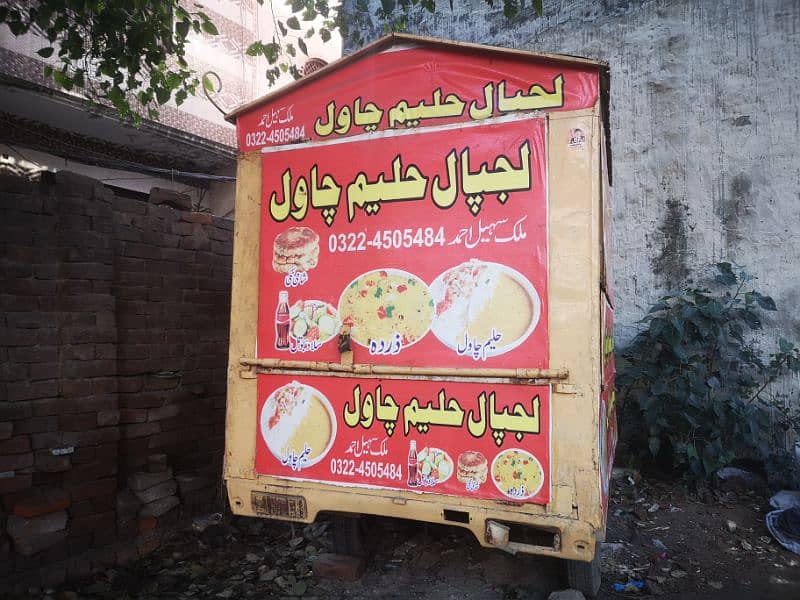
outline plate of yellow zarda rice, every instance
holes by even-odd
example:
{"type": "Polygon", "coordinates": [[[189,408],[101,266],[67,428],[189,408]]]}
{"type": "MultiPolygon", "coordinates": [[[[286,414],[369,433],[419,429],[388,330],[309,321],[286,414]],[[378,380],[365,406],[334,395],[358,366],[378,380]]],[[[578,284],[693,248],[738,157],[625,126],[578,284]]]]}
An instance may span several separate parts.
{"type": "Polygon", "coordinates": [[[347,286],[340,297],[338,311],[341,322],[351,327],[351,339],[365,347],[369,347],[370,341],[384,341],[388,346],[398,335],[403,348],[412,345],[424,337],[430,329],[434,308],[434,304],[428,285],[415,275],[398,269],[387,268],[370,271],[359,276],[347,286]]]}
{"type": "Polygon", "coordinates": [[[507,497],[516,500],[524,500],[535,496],[541,488],[544,480],[544,472],[541,464],[537,458],[527,451],[519,449],[509,449],[499,453],[495,458],[491,467],[491,475],[493,483],[500,492],[507,497]]]}

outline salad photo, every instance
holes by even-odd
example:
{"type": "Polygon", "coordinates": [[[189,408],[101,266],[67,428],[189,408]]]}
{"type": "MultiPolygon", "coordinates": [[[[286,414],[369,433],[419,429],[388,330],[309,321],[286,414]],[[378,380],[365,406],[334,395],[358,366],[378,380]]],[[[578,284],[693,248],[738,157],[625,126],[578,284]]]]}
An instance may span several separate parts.
{"type": "Polygon", "coordinates": [[[336,309],[331,305],[319,300],[299,300],[291,306],[289,315],[290,321],[290,335],[294,340],[303,339],[309,341],[316,341],[321,344],[328,341],[338,333],[341,324],[336,309]]]}

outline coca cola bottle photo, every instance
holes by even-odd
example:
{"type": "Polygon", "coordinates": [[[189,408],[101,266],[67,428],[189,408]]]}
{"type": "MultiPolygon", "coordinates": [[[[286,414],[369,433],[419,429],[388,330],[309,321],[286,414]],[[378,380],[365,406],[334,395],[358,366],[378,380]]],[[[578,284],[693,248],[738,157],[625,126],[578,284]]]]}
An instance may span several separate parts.
{"type": "Polygon", "coordinates": [[[289,348],[290,315],[288,291],[280,291],[279,295],[275,321],[276,334],[275,343],[275,348],[279,350],[285,350],[289,348]]]}
{"type": "Polygon", "coordinates": [[[417,456],[416,441],[411,441],[409,450],[407,470],[408,470],[408,476],[407,485],[411,487],[415,487],[419,485],[418,480],[418,463],[417,456]]]}

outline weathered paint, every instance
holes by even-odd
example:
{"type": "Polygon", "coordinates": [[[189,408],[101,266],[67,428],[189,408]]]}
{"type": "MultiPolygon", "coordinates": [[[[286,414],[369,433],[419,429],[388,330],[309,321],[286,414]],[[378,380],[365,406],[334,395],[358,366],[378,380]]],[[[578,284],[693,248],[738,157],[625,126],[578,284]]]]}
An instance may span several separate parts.
{"type": "Polygon", "coordinates": [[[451,523],[471,529],[480,543],[486,545],[485,528],[488,519],[530,524],[560,532],[558,548],[537,547],[536,553],[578,560],[591,560],[597,543],[605,537],[603,506],[599,481],[600,472],[599,421],[601,322],[601,208],[602,180],[600,175],[603,139],[599,105],[592,109],[567,112],[549,117],[547,146],[550,159],[548,176],[550,261],[550,365],[569,368],[568,383],[553,386],[552,403],[553,438],[551,447],[552,495],[548,505],[502,503],[471,498],[431,496],[404,490],[357,489],[322,483],[288,480],[255,473],[254,464],[257,418],[256,378],[239,361],[253,356],[256,340],[254,324],[257,320],[259,233],[261,165],[259,152],[241,153],[238,170],[234,246],[225,461],[224,475],[233,513],[256,517],[252,492],[263,492],[304,496],[308,512],[292,519],[312,523],[320,511],[334,510],[400,517],[443,523],[443,508],[470,512],[469,524],[451,523]],[[568,148],[571,133],[576,127],[586,133],[586,143],[578,149],[568,148]]]}
{"type": "Polygon", "coordinates": [[[593,107],[547,115],[546,144],[547,151],[549,270],[549,348],[551,369],[567,369],[569,379],[552,384],[552,496],[546,505],[512,503],[457,496],[434,496],[409,490],[359,489],[328,483],[292,480],[255,472],[253,461],[257,431],[255,374],[240,362],[255,355],[258,287],[259,215],[263,198],[258,194],[263,165],[257,152],[241,153],[237,181],[229,376],[226,434],[225,476],[233,513],[254,516],[267,501],[261,493],[303,496],[303,502],[279,513],[286,519],[312,522],[320,511],[379,514],[437,522],[449,522],[444,509],[469,512],[469,520],[460,525],[470,529],[482,544],[487,544],[486,521],[497,520],[528,524],[558,532],[552,547],[529,547],[526,551],[586,561],[594,556],[596,543],[605,537],[600,481],[599,404],[601,375],[600,354],[601,347],[602,199],[605,187],[602,157],[604,144],[602,107],[598,101],[593,107]]]}
{"type": "MultiPolygon", "coordinates": [[[[767,320],[766,348],[772,349],[777,335],[800,340],[800,313],[795,308],[800,300],[800,162],[800,96],[795,92],[800,80],[800,4],[795,0],[736,1],[678,0],[574,0],[544,1],[545,15],[537,19],[529,12],[509,23],[498,9],[489,9],[482,0],[456,3],[451,13],[448,2],[439,1],[436,14],[414,13],[406,28],[409,32],[535,51],[573,54],[609,62],[611,69],[611,107],[617,342],[622,345],[634,335],[638,321],[657,296],[700,274],[705,266],[724,259],[736,262],[758,277],[759,288],[776,299],[780,312],[767,320]]],[[[359,27],[367,41],[381,35],[381,26],[359,27]]],[[[381,4],[371,0],[371,14],[381,4]]],[[[353,0],[344,2],[351,9],[353,0]]]]}

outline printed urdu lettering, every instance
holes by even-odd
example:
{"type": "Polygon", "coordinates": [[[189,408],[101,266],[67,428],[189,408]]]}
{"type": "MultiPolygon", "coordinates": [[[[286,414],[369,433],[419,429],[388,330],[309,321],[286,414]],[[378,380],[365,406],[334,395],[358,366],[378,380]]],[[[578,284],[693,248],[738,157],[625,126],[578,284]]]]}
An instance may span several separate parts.
{"type": "MultiPolygon", "coordinates": [[[[466,111],[471,121],[485,120],[495,114],[564,107],[564,74],[557,74],[552,81],[552,92],[548,92],[541,84],[532,84],[525,92],[523,88],[511,94],[506,93],[507,81],[487,82],[481,89],[481,97],[466,101],[454,93],[445,94],[440,86],[432,92],[430,103],[422,99],[415,105],[409,100],[401,99],[388,109],[387,124],[388,128],[417,127],[424,121],[447,118],[454,119],[462,117],[466,111]]],[[[352,103],[352,109],[348,102],[338,106],[334,99],[326,104],[323,115],[316,118],[314,124],[314,133],[323,138],[336,134],[341,136],[349,134],[355,125],[365,132],[377,131],[386,111],[370,100],[362,105],[362,97],[356,97],[352,103]]],[[[292,106],[288,113],[288,121],[281,120],[275,110],[262,116],[259,126],[271,127],[273,122],[292,122],[292,106]]]]}
{"type": "MultiPolygon", "coordinates": [[[[519,166],[515,167],[510,159],[501,153],[495,157],[491,169],[488,162],[482,162],[476,171],[472,170],[469,146],[459,152],[451,150],[446,157],[447,187],[443,189],[440,175],[435,175],[431,187],[431,199],[436,207],[446,209],[453,206],[460,190],[470,213],[474,216],[479,215],[486,194],[495,194],[499,204],[506,204],[510,192],[530,190],[532,183],[530,142],[526,139],[517,149],[519,166]]],[[[353,222],[358,207],[368,216],[377,215],[383,203],[415,201],[427,198],[429,178],[414,164],[405,165],[401,155],[397,154],[391,164],[391,175],[381,172],[372,181],[362,170],[346,188],[348,222],[353,222]]],[[[281,176],[281,191],[271,191],[269,202],[269,213],[274,222],[283,222],[290,217],[301,222],[307,215],[309,206],[320,211],[326,225],[332,226],[339,206],[343,187],[328,173],[319,178],[319,167],[315,164],[310,170],[307,178],[303,175],[294,179],[291,168],[285,169],[281,176]]],[[[525,233],[515,224],[512,235],[496,242],[524,240],[525,233]]]]}
{"type": "Polygon", "coordinates": [[[490,428],[497,447],[502,445],[506,432],[513,433],[518,443],[527,434],[540,434],[540,399],[538,395],[531,398],[528,409],[525,402],[515,402],[512,407],[506,406],[499,409],[496,405],[496,392],[481,392],[477,399],[477,409],[464,410],[456,398],[448,396],[444,388],[440,389],[435,400],[423,403],[414,395],[401,409],[392,395],[384,393],[380,385],[372,392],[363,393],[360,383],[352,389],[352,406],[350,401],[345,402],[343,410],[343,420],[348,427],[370,429],[376,419],[383,423],[388,435],[392,436],[398,418],[402,411],[404,436],[408,437],[413,427],[420,434],[428,433],[431,425],[462,428],[466,419],[468,432],[474,437],[481,438],[490,428]]]}

